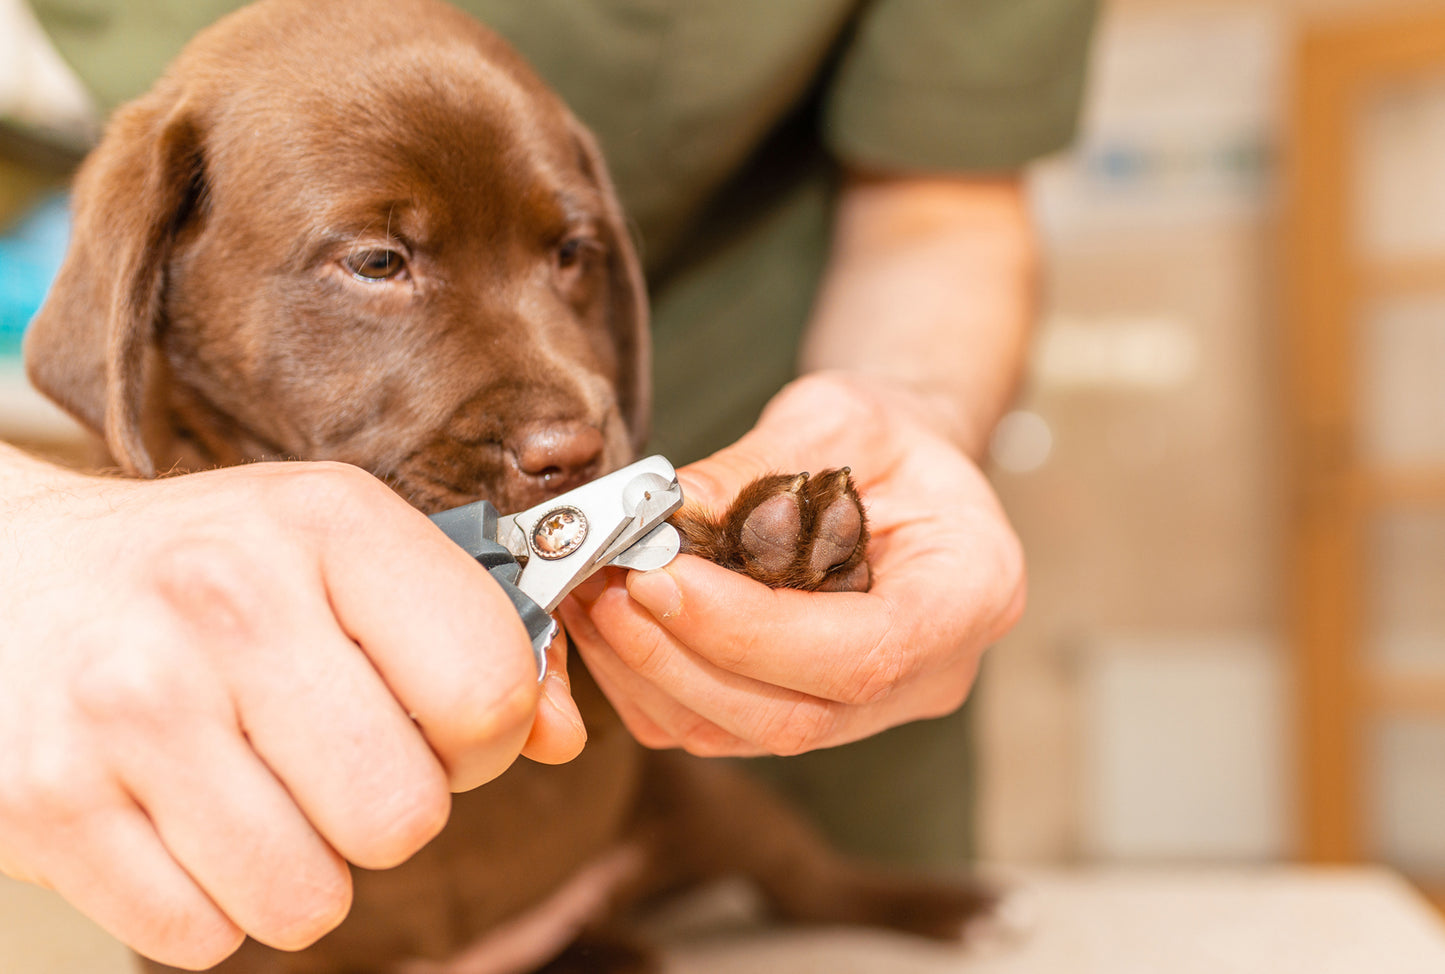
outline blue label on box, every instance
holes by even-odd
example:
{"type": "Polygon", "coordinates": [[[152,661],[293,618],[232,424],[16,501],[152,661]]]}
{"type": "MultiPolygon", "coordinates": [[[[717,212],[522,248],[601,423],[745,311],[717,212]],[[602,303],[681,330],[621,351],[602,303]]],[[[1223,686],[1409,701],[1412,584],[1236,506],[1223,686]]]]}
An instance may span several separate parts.
{"type": "Polygon", "coordinates": [[[0,238],[0,361],[18,360],[24,331],[39,308],[61,264],[69,236],[70,221],[67,196],[57,195],[48,198],[32,209],[0,238]]]}

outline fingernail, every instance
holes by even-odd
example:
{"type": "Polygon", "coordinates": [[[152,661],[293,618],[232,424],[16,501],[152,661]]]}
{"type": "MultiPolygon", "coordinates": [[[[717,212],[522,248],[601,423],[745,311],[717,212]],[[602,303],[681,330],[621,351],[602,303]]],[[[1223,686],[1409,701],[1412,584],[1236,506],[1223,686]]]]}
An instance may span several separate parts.
{"type": "Polygon", "coordinates": [[[543,695],[550,706],[574,727],[582,738],[586,738],[586,728],[566,683],[560,676],[553,675],[544,680],[543,695]]]}
{"type": "Polygon", "coordinates": [[[682,593],[674,578],[665,568],[653,571],[632,573],[627,580],[628,591],[631,597],[654,615],[663,620],[674,618],[682,612],[682,593]]]}

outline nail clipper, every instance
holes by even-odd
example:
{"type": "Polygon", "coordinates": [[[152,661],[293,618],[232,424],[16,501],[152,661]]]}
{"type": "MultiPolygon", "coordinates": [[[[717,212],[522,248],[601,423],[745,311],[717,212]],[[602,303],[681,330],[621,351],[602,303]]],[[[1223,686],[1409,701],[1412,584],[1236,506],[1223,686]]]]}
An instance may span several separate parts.
{"type": "Polygon", "coordinates": [[[430,516],[433,522],[489,571],[511,599],[529,632],[540,678],[546,674],[546,651],[558,629],[550,614],[571,590],[607,564],[646,571],[667,565],[680,550],[680,535],[665,520],[683,504],[683,495],[672,464],[660,455],[639,461],[523,511],[502,516],[489,501],[479,501],[430,516]]]}

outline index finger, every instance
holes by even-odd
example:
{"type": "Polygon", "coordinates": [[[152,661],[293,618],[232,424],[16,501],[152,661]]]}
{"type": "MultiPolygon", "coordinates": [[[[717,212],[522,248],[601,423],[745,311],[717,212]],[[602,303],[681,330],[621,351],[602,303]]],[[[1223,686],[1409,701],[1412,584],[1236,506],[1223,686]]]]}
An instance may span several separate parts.
{"type": "Polygon", "coordinates": [[[535,662],[526,630],[508,598],[487,572],[429,521],[375,480],[376,491],[356,490],[332,501],[331,515],[320,527],[320,560],[326,588],[339,626],[358,644],[444,764],[453,791],[468,790],[496,777],[516,759],[531,729],[539,692],[535,662]]]}

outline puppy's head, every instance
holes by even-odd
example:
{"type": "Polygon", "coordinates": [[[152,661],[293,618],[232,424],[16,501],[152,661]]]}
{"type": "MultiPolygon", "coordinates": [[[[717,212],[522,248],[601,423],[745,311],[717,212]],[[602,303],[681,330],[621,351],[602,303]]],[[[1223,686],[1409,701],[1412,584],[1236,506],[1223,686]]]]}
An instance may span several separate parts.
{"type": "Polygon", "coordinates": [[[263,0],[198,35],[152,92],[119,111],[76,181],[72,246],[50,295],[29,332],[26,350],[32,381],[96,432],[127,471],[148,477],[161,465],[205,466],[273,456],[344,460],[373,470],[424,510],[442,509],[485,495],[505,509],[521,508],[629,460],[645,439],[648,404],[646,305],[640,273],[606,170],[592,138],[508,47],[471,19],[432,0],[263,0]]]}

